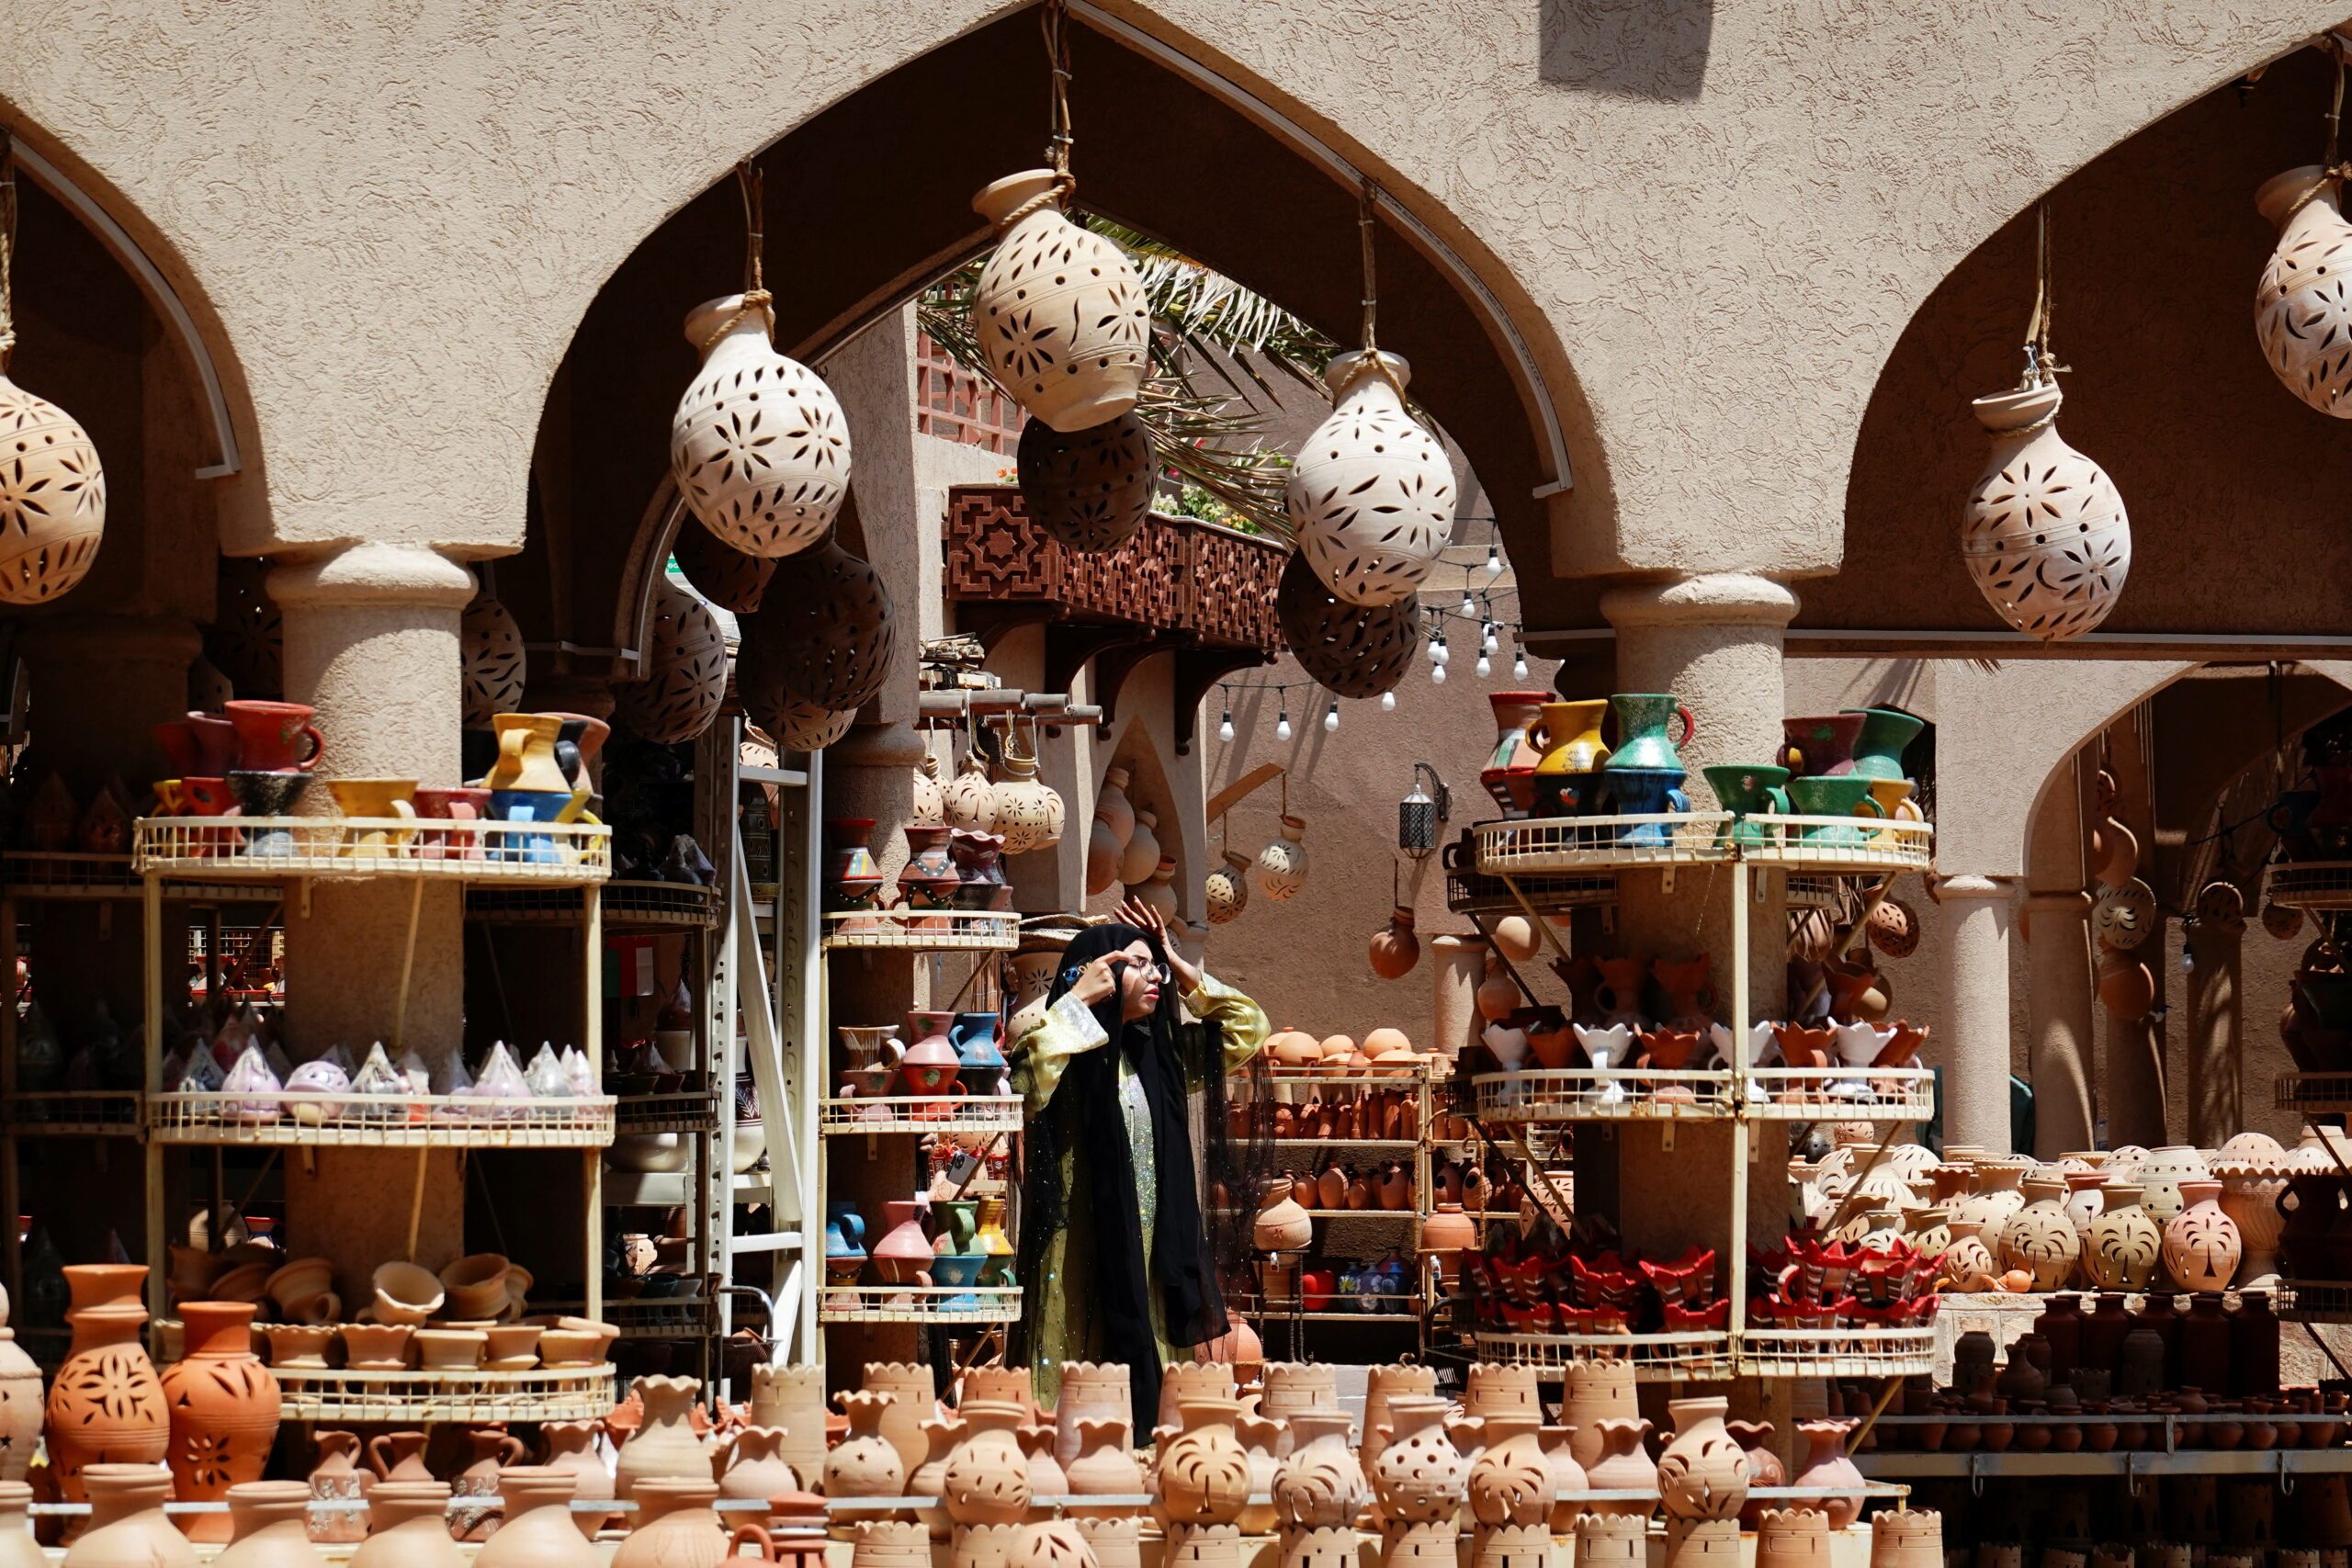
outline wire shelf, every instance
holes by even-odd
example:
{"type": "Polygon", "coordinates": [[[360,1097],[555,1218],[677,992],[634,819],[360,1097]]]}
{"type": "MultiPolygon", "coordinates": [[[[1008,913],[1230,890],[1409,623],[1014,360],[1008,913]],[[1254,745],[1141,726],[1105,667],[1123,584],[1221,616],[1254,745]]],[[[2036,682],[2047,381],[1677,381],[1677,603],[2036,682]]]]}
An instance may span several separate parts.
{"type": "Polygon", "coordinates": [[[437,1095],[377,1096],[282,1091],[193,1092],[158,1094],[147,1100],[148,1135],[157,1143],[218,1145],[461,1147],[605,1147],[614,1140],[616,1101],[612,1096],[521,1100],[437,1095]]]}
{"type": "Polygon", "coordinates": [[[613,1366],[600,1363],[591,1367],[505,1371],[472,1370],[432,1372],[413,1371],[373,1371],[272,1367],[282,1393],[284,1416],[290,1420],[436,1422],[441,1421],[532,1421],[599,1418],[610,1412],[615,1399],[613,1366]]]}
{"type": "MultiPolygon", "coordinates": [[[[612,880],[604,885],[600,897],[600,919],[608,934],[647,931],[716,929],[719,919],[720,899],[717,887],[633,880],[612,880]]],[[[467,900],[468,918],[488,923],[578,925],[584,917],[583,899],[577,889],[484,887],[469,890],[467,900]]]]}
{"type": "Polygon", "coordinates": [[[1728,1119],[1735,1113],[1731,1075],[1727,1070],[1536,1069],[1472,1076],[1476,1118],[1483,1122],[1517,1124],[1597,1121],[1705,1121],[1728,1119]]]}
{"type": "Polygon", "coordinates": [[[618,1135],[671,1132],[692,1134],[712,1132],[718,1126],[718,1094],[712,1089],[683,1092],[620,1095],[615,1100],[614,1131],[618,1135]]]}
{"type": "Polygon", "coordinates": [[[1845,896],[1842,879],[1837,876],[1808,874],[1791,874],[1786,877],[1785,902],[1788,908],[1835,909],[1845,896]]]}
{"type": "Polygon", "coordinates": [[[1749,1069],[1744,1116],[1760,1121],[1926,1122],[1935,1115],[1935,1076],[1931,1068],[1772,1067],[1749,1069]]]}
{"type": "Polygon", "coordinates": [[[1648,867],[1728,862],[1734,857],[1728,835],[1732,814],[1719,812],[1545,818],[1488,822],[1474,828],[1478,873],[1516,877],[1531,874],[1572,874],[1617,867],[1648,867]]]}
{"type": "Polygon", "coordinates": [[[1023,1130],[1023,1098],[1017,1095],[943,1097],[935,1095],[863,1098],[829,1098],[821,1102],[820,1133],[823,1135],[949,1133],[954,1134],[1015,1134],[1023,1130]]]}
{"type": "Polygon", "coordinates": [[[2274,1079],[2274,1099],[2277,1109],[2312,1115],[2352,1112],[2352,1073],[2298,1073],[2279,1075],[2274,1079]]]}
{"type": "Polygon", "coordinates": [[[1742,1328],[1737,1341],[1739,1375],[1770,1378],[1875,1378],[1929,1374],[1934,1371],[1936,1330],[1932,1323],[1885,1328],[1742,1328]]]}
{"type": "Polygon", "coordinates": [[[2271,864],[2265,871],[2263,897],[2268,902],[2308,910],[2352,910],[2352,861],[2327,861],[2324,862],[2286,862],[2271,864]]]}
{"type": "Polygon", "coordinates": [[[824,944],[827,949],[899,949],[902,950],[1011,952],[1018,946],[1020,914],[1014,911],[913,910],[851,910],[826,914],[824,944]]]}
{"type": "Polygon", "coordinates": [[[1620,1335],[1528,1334],[1475,1331],[1469,1336],[1481,1359],[1560,1371],[1577,1363],[1617,1359],[1631,1362],[1636,1382],[1723,1381],[1735,1376],[1730,1334],[1726,1332],[1703,1332],[1620,1335]]]}
{"type": "Polygon", "coordinates": [[[1739,857],[1758,864],[1811,869],[1846,874],[1925,870],[1933,863],[1933,827],[1928,822],[1869,818],[1766,815],[1743,818],[1736,837],[1739,857]]]}
{"type": "Polygon", "coordinates": [[[820,1321],[842,1323],[973,1324],[1014,1321],[1020,1316],[1022,1295],[1021,1286],[827,1285],[821,1291],[819,1312],[820,1321]]]}
{"type": "Polygon", "coordinates": [[[30,1094],[20,1089],[7,1103],[2,1121],[12,1136],[141,1136],[144,1128],[143,1096],[138,1091],[66,1090],[30,1094]]]}
{"type": "Polygon", "coordinates": [[[2317,1324],[2352,1324],[2352,1282],[2314,1280],[2283,1278],[2278,1283],[2275,1303],[2276,1314],[2284,1319],[2317,1324]]]}
{"type": "MultiPolygon", "coordinates": [[[[1582,874],[1532,874],[1515,878],[1520,894],[1539,911],[1614,904],[1618,896],[1616,876],[1605,872],[1582,874]]],[[[1499,876],[1476,872],[1449,871],[1446,874],[1447,901],[1450,911],[1462,914],[1515,914],[1522,912],[1520,899],[1513,894],[1511,883],[1499,876]]]]}
{"type": "MultiPolygon", "coordinates": [[[[0,878],[10,897],[29,899],[84,900],[133,899],[141,897],[144,884],[133,871],[131,855],[13,851],[0,854],[0,878]]],[[[274,888],[235,882],[216,884],[179,883],[170,892],[174,899],[191,902],[270,902],[278,896],[274,888]]]]}
{"type": "Polygon", "coordinates": [[[611,876],[610,829],[598,824],[389,818],[142,818],[136,824],[132,869],[143,875],[197,879],[418,877],[560,886],[605,881],[611,876]]]}

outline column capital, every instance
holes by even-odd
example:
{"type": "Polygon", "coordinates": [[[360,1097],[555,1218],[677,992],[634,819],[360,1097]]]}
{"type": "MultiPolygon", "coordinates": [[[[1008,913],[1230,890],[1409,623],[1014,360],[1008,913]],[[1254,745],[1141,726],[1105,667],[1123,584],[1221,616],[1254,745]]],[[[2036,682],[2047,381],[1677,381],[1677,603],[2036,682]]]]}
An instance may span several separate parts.
{"type": "Polygon", "coordinates": [[[379,607],[403,604],[461,610],[478,592],[474,576],[467,567],[428,547],[381,543],[365,543],[321,551],[300,551],[271,570],[266,583],[271,597],[284,609],[317,609],[345,605],[379,607]]]}
{"type": "Polygon", "coordinates": [[[1788,587],[1770,578],[1744,573],[1710,573],[1679,578],[1620,583],[1602,592],[1600,611],[1615,628],[1702,625],[1749,625],[1784,628],[1798,608],[1798,599],[1788,587]]]}

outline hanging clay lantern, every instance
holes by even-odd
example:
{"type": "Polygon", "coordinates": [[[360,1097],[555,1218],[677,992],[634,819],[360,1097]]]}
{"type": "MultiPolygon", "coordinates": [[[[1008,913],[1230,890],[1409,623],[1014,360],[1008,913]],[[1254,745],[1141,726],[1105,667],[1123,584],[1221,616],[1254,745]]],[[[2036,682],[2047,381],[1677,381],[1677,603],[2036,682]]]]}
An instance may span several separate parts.
{"type": "Polygon", "coordinates": [[[2352,417],[2352,227],[2339,212],[2339,181],[2316,164],[2290,170],[2266,182],[2256,192],[2257,208],[2264,219],[2279,227],[2280,237],[2260,276],[2256,303],[2257,336],[2267,360],[2282,384],[2312,408],[2338,418],[2352,417]]]}
{"type": "Polygon", "coordinates": [[[1284,814],[1279,818],[1281,836],[1261,850],[1255,865],[1255,878],[1259,891],[1271,899],[1286,902],[1303,887],[1308,870],[1308,856],[1302,841],[1306,823],[1295,815],[1284,814]]]}
{"type": "Polygon", "coordinates": [[[711,604],[738,615],[756,612],[777,563],[775,559],[749,555],[720,540],[717,536],[689,518],[680,523],[671,550],[679,569],[692,587],[711,604]]]}
{"type": "Polygon", "coordinates": [[[982,756],[976,751],[967,754],[963,769],[943,789],[943,808],[945,822],[949,827],[975,832],[994,832],[998,829],[999,817],[995,787],[990,784],[982,756]]]}
{"type": "Polygon", "coordinates": [[[939,768],[936,757],[926,750],[912,776],[909,822],[913,825],[945,825],[944,789],[939,778],[939,768]]]}
{"type": "Polygon", "coordinates": [[[725,693],[728,661],[723,632],[710,607],[664,575],[655,584],[641,680],[616,686],[616,716],[641,739],[663,745],[698,737],[716,717],[725,693]]]}
{"type": "MultiPolygon", "coordinates": [[[[217,573],[215,620],[204,637],[208,655],[232,682],[237,694],[247,698],[277,696],[283,690],[283,615],[266,589],[268,561],[254,557],[223,557],[217,573]]],[[[520,649],[519,631],[514,643],[520,649]]]]}
{"type": "Polygon", "coordinates": [[[1157,815],[1147,807],[1134,810],[1134,824],[1118,860],[1117,875],[1119,883],[1133,887],[1148,882],[1159,864],[1163,851],[1156,833],[1157,815]]]}
{"type": "Polygon", "coordinates": [[[892,600],[881,577],[871,565],[830,539],[782,562],[770,582],[759,625],[766,656],[775,659],[774,671],[787,689],[807,700],[836,711],[854,710],[875,696],[887,680],[895,649],[896,626],[892,600]]]}
{"type": "Polygon", "coordinates": [[[1028,421],[1020,437],[1017,460],[1020,488],[1030,518],[1066,548],[1082,552],[1108,551],[1133,536],[1149,513],[1156,477],[1148,433],[1140,419],[1131,412],[1088,428],[1063,434],[1042,420],[1028,421]]]}
{"type": "Polygon", "coordinates": [[[488,728],[496,715],[515,713],[519,708],[525,689],[527,658],[520,627],[512,614],[496,599],[481,592],[465,607],[460,623],[463,721],[468,728],[488,728]]]}
{"type": "MultiPolygon", "coordinates": [[[[106,521],[106,480],[99,456],[86,433],[62,409],[14,384],[7,375],[7,348],[0,348],[0,604],[27,604],[50,601],[68,592],[85,577],[99,548],[106,521]]],[[[13,238],[16,214],[14,165],[5,132],[0,132],[0,222],[13,238]]],[[[6,277],[0,275],[0,300],[6,298],[6,277]]]]}
{"type": "Polygon", "coordinates": [[[705,357],[673,414],[671,440],[672,475],[689,510],[718,539],[751,556],[775,559],[812,547],[832,525],[847,491],[851,469],[851,441],[846,417],[831,389],[814,372],[774,349],[769,310],[737,294],[705,302],[687,316],[684,334],[705,357]]]}
{"type": "Polygon", "coordinates": [[[1061,432],[1081,431],[1126,414],[1137,402],[1148,363],[1149,312],[1141,282],[1120,246],[1067,220],[1061,209],[1061,178],[1053,169],[1034,169],[991,183],[975,197],[972,207],[998,231],[998,242],[973,292],[969,325],[994,378],[1033,417],[1061,432]]]}
{"type": "Polygon", "coordinates": [[[1363,700],[1382,695],[1400,684],[1422,639],[1418,602],[1411,599],[1371,608],[1348,603],[1329,591],[1302,553],[1295,553],[1284,568],[1276,594],[1276,615],[1285,641],[1304,671],[1336,695],[1363,700]]]}
{"type": "Polygon", "coordinates": [[[1897,898],[1890,897],[1883,899],[1871,912],[1867,931],[1870,943],[1885,956],[1895,958],[1906,957],[1917,949],[1919,940],[1919,920],[1911,908],[1897,898]]]}
{"type": "Polygon", "coordinates": [[[2066,640],[2098,626],[2122,590],[2132,558],[2129,523],[2121,497],[2102,468],[2067,445],[2054,427],[2064,395],[2052,382],[1978,398],[1972,408],[1993,438],[1992,452],[1970,494],[1962,523],[1961,552],[1981,592],[2013,627],[2044,643],[2066,640]]]}
{"type": "Polygon", "coordinates": [[[2152,890],[2145,882],[2134,877],[2122,886],[2103,890],[2091,908],[2092,931],[2102,947],[2118,952],[2129,952],[2142,945],[2158,923],[2158,904],[2152,890]]]}
{"type": "Polygon", "coordinates": [[[1037,778],[1037,758],[1033,750],[1025,753],[1016,750],[1010,735],[1001,758],[1001,775],[993,784],[994,830],[1005,835],[1005,852],[1016,854],[1052,848],[1059,842],[1065,822],[1066,807],[1058,792],[1037,778]]]}
{"type": "Polygon", "coordinates": [[[841,739],[854,720],[854,710],[831,710],[792,694],[774,671],[770,639],[758,633],[759,616],[748,614],[738,620],[739,644],[735,672],[738,702],[746,716],[780,746],[803,752],[817,751],[841,739]]]}
{"type": "Polygon", "coordinates": [[[1225,924],[1242,913],[1248,902],[1251,861],[1227,849],[1222,853],[1223,863],[1205,877],[1204,889],[1208,921],[1212,924],[1225,924]]]}
{"type": "Polygon", "coordinates": [[[1374,606],[1411,601],[1452,533],[1456,481],[1443,446],[1408,412],[1401,395],[1411,372],[1403,357],[1372,349],[1339,355],[1324,371],[1335,404],[1330,417],[1304,441],[1288,479],[1286,507],[1301,551],[1327,588],[1351,605],[1374,606]]]}
{"type": "Polygon", "coordinates": [[[1371,938],[1369,959],[1374,974],[1384,979],[1397,979],[1409,973],[1418,962],[1420,947],[1415,930],[1415,915],[1412,909],[1400,905],[1394,908],[1388,922],[1371,938]]]}

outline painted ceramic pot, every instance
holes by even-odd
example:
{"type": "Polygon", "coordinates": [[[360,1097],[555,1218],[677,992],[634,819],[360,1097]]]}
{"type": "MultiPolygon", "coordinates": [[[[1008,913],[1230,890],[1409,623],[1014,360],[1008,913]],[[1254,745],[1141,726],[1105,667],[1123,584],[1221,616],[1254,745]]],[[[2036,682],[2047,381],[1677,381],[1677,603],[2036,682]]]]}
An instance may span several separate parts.
{"type": "MultiPolygon", "coordinates": [[[[169,1462],[177,1501],[222,1501],[233,1485],[261,1481],[280,1423],[281,1401],[278,1383],[252,1350],[252,1325],[257,1308],[252,1303],[215,1302],[183,1302],[184,1356],[163,1372],[160,1385],[170,1420],[169,1462]]],[[[220,1542],[230,1539],[232,1518],[227,1514],[201,1513],[184,1517],[183,1528],[193,1540],[220,1542]]]]}
{"type": "Polygon", "coordinates": [[[65,1501],[85,1501],[82,1475],[86,1466],[98,1463],[154,1465],[164,1462],[172,1444],[169,1409],[154,1368],[140,1338],[148,1316],[141,1293],[148,1270],[140,1265],[70,1265],[63,1269],[73,1304],[66,1316],[73,1328],[72,1346],[51,1387],[45,1409],[50,1461],[65,1501]]]}
{"type": "Polygon", "coordinates": [[[2135,1183],[2113,1180],[2102,1190],[2108,1206],[2093,1225],[2085,1262],[2097,1284],[2104,1290],[2135,1292],[2145,1289],[2154,1272],[2162,1249],[2163,1233],[2141,1204],[2141,1190],[2135,1183]]]}
{"type": "Polygon", "coordinates": [[[684,331],[704,359],[673,413],[670,446],[673,478],[689,510],[716,538],[750,557],[771,559],[790,556],[815,543],[831,525],[847,491],[852,462],[851,433],[841,404],[820,376],[774,348],[767,306],[748,306],[740,293],[706,301],[687,316],[684,331]]]}
{"type": "Polygon", "coordinates": [[[315,709],[300,704],[249,700],[226,703],[222,715],[236,730],[239,742],[239,767],[254,772],[312,771],[323,756],[323,738],[314,723],[315,709]]]}
{"type": "Polygon", "coordinates": [[[2219,1201],[2223,1183],[2211,1179],[2181,1181],[2179,1190],[2186,1206],[2167,1223],[2163,1233],[2162,1254],[2165,1269],[2183,1289],[2191,1292],[2219,1292],[2227,1289],[2237,1271],[2244,1248],[2237,1226],[2219,1201]]]}

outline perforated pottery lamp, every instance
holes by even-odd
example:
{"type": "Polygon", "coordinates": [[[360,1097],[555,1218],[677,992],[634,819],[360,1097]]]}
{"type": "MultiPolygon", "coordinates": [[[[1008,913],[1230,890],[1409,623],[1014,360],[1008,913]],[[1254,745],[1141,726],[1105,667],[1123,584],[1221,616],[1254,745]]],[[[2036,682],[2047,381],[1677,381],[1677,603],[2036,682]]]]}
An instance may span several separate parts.
{"type": "Polygon", "coordinates": [[[1414,784],[1409,794],[1399,802],[1398,848],[1417,862],[1425,859],[1437,849],[1442,829],[1450,818],[1450,791],[1431,765],[1418,761],[1414,764],[1414,784]]]}

